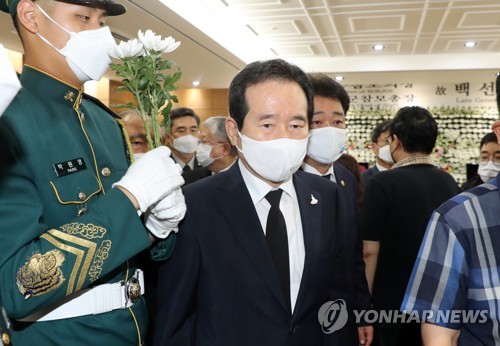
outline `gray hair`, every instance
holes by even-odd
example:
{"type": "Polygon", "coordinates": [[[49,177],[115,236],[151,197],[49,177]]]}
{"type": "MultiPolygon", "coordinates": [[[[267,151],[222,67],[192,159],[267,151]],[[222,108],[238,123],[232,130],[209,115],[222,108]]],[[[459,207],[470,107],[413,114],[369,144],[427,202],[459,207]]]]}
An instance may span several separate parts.
{"type": "Polygon", "coordinates": [[[237,154],[236,148],[232,146],[229,138],[227,134],[225,126],[226,116],[215,116],[207,118],[203,123],[202,126],[209,129],[213,138],[214,137],[219,141],[227,143],[231,145],[231,150],[232,154],[237,154]]]}
{"type": "Polygon", "coordinates": [[[128,123],[132,121],[133,119],[137,118],[141,120],[143,120],[142,119],[138,111],[134,109],[128,109],[130,110],[125,110],[117,114],[121,117],[121,118],[124,123],[128,123]]]}
{"type": "MultiPolygon", "coordinates": [[[[136,119],[141,120],[139,121],[143,122],[142,118],[139,112],[135,109],[130,109],[122,111],[118,114],[125,125],[131,122],[136,119]]],[[[160,129],[160,141],[163,143],[165,140],[166,135],[166,131],[165,127],[161,126],[160,129]]]]}

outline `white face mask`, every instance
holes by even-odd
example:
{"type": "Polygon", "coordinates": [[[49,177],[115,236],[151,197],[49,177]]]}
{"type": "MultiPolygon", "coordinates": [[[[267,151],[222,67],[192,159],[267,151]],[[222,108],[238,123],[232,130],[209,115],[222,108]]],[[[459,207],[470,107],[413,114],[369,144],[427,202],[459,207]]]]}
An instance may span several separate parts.
{"type": "MultiPolygon", "coordinates": [[[[213,163],[214,161],[223,157],[225,156],[223,155],[213,159],[211,156],[211,152],[214,146],[211,145],[206,143],[200,143],[196,151],[196,156],[198,163],[204,167],[206,167],[213,163]]],[[[223,143],[215,145],[217,146],[224,145],[222,144],[223,143]]]]}
{"type": "Polygon", "coordinates": [[[64,31],[70,35],[70,38],[63,49],[58,49],[50,42],[40,34],[36,33],[42,40],[53,48],[66,58],[69,66],[74,73],[81,82],[92,80],[99,81],[103,75],[111,62],[108,52],[115,42],[108,26],[93,30],[87,30],[78,32],[71,32],[52,19],[42,8],[35,4],[46,17],[64,31]]]}
{"type": "Polygon", "coordinates": [[[2,44],[0,44],[0,107],[0,118],[4,112],[17,94],[21,87],[20,83],[14,69],[11,64],[9,60],[6,52],[2,44]]]}
{"type": "Polygon", "coordinates": [[[500,163],[496,163],[490,160],[486,163],[479,163],[478,172],[478,174],[483,182],[486,182],[496,177],[498,173],[500,170],[500,163]]]}
{"type": "Polygon", "coordinates": [[[307,150],[307,155],[316,161],[325,164],[330,164],[336,161],[344,153],[347,139],[346,130],[333,127],[324,127],[322,128],[313,129],[312,128],[307,150]]]}
{"type": "Polygon", "coordinates": [[[173,147],[179,151],[180,152],[186,154],[190,154],[194,153],[197,149],[198,145],[198,138],[194,136],[190,135],[185,135],[187,136],[182,136],[174,139],[173,143],[173,147]]]}
{"type": "Polygon", "coordinates": [[[296,140],[288,138],[283,138],[267,141],[261,141],[255,140],[239,133],[242,143],[242,149],[237,148],[243,155],[246,161],[254,171],[264,179],[274,182],[281,182],[288,179],[299,169],[306,154],[308,141],[308,137],[300,140],[296,140]]]}
{"type": "Polygon", "coordinates": [[[379,152],[378,157],[382,160],[389,164],[394,164],[395,162],[392,156],[390,145],[386,145],[384,146],[379,148],[379,152]]]}

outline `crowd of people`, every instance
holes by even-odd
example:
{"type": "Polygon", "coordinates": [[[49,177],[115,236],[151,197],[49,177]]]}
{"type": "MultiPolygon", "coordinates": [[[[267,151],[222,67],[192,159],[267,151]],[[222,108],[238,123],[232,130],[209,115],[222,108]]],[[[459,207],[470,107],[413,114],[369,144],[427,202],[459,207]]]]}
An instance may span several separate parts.
{"type": "Polygon", "coordinates": [[[213,116],[202,121],[193,109],[181,107],[170,112],[170,127],[163,135],[163,147],[148,148],[146,125],[135,109],[116,114],[82,90],[86,81],[100,79],[110,61],[103,48],[113,39],[105,18],[125,13],[125,6],[111,0],[0,0],[0,8],[11,14],[25,50],[20,92],[16,95],[0,94],[0,104],[5,111],[0,119],[0,341],[5,345],[270,345],[489,345],[500,344],[499,286],[500,206],[500,119],[481,142],[478,175],[460,188],[452,176],[436,167],[431,158],[439,128],[432,114],[421,106],[404,107],[370,131],[375,164],[362,173],[355,158],[345,153],[347,117],[351,98],[341,84],[324,74],[307,74],[299,67],[280,59],[251,62],[236,75],[229,86],[228,116],[213,116]],[[478,312],[479,319],[469,319],[469,313],[478,312]],[[390,314],[395,318],[368,318],[390,314]]]}

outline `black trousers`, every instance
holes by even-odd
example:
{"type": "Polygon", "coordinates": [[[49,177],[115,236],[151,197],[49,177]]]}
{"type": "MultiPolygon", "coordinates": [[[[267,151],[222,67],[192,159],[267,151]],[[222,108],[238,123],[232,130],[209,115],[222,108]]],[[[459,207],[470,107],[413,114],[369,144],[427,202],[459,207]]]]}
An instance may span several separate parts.
{"type": "Polygon", "coordinates": [[[374,338],[373,346],[421,346],[422,344],[420,325],[419,323],[406,323],[404,324],[393,324],[375,325],[374,338]]]}

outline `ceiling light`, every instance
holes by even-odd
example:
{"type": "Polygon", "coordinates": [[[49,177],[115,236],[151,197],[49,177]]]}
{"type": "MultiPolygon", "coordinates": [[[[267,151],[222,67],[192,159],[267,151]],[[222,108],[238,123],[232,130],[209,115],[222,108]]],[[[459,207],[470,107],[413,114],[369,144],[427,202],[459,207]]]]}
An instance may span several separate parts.
{"type": "Polygon", "coordinates": [[[381,44],[377,44],[372,47],[374,49],[372,50],[380,51],[385,49],[385,46],[381,44]]]}
{"type": "Polygon", "coordinates": [[[335,80],[340,81],[344,80],[344,77],[340,75],[339,75],[335,77],[335,80]]]}
{"type": "Polygon", "coordinates": [[[194,85],[195,87],[200,85],[200,82],[198,81],[193,81],[192,83],[193,87],[194,85]]]}
{"type": "Polygon", "coordinates": [[[466,42],[465,42],[464,46],[468,48],[472,48],[476,46],[477,44],[477,42],[472,41],[468,41],[466,42]]]}
{"type": "MultiPolygon", "coordinates": [[[[252,27],[244,24],[249,24],[249,19],[247,14],[232,8],[237,6],[232,6],[234,1],[225,0],[223,1],[204,1],[200,0],[192,1],[166,0],[156,0],[161,2],[172,11],[190,23],[202,32],[246,63],[250,63],[254,61],[275,58],[276,56],[269,48],[270,44],[267,43],[265,39],[258,35],[252,27]]],[[[279,26],[277,26],[278,31],[272,31],[273,34],[279,33],[279,26]]],[[[140,1],[140,3],[146,2],[150,1],[140,1]]]]}

